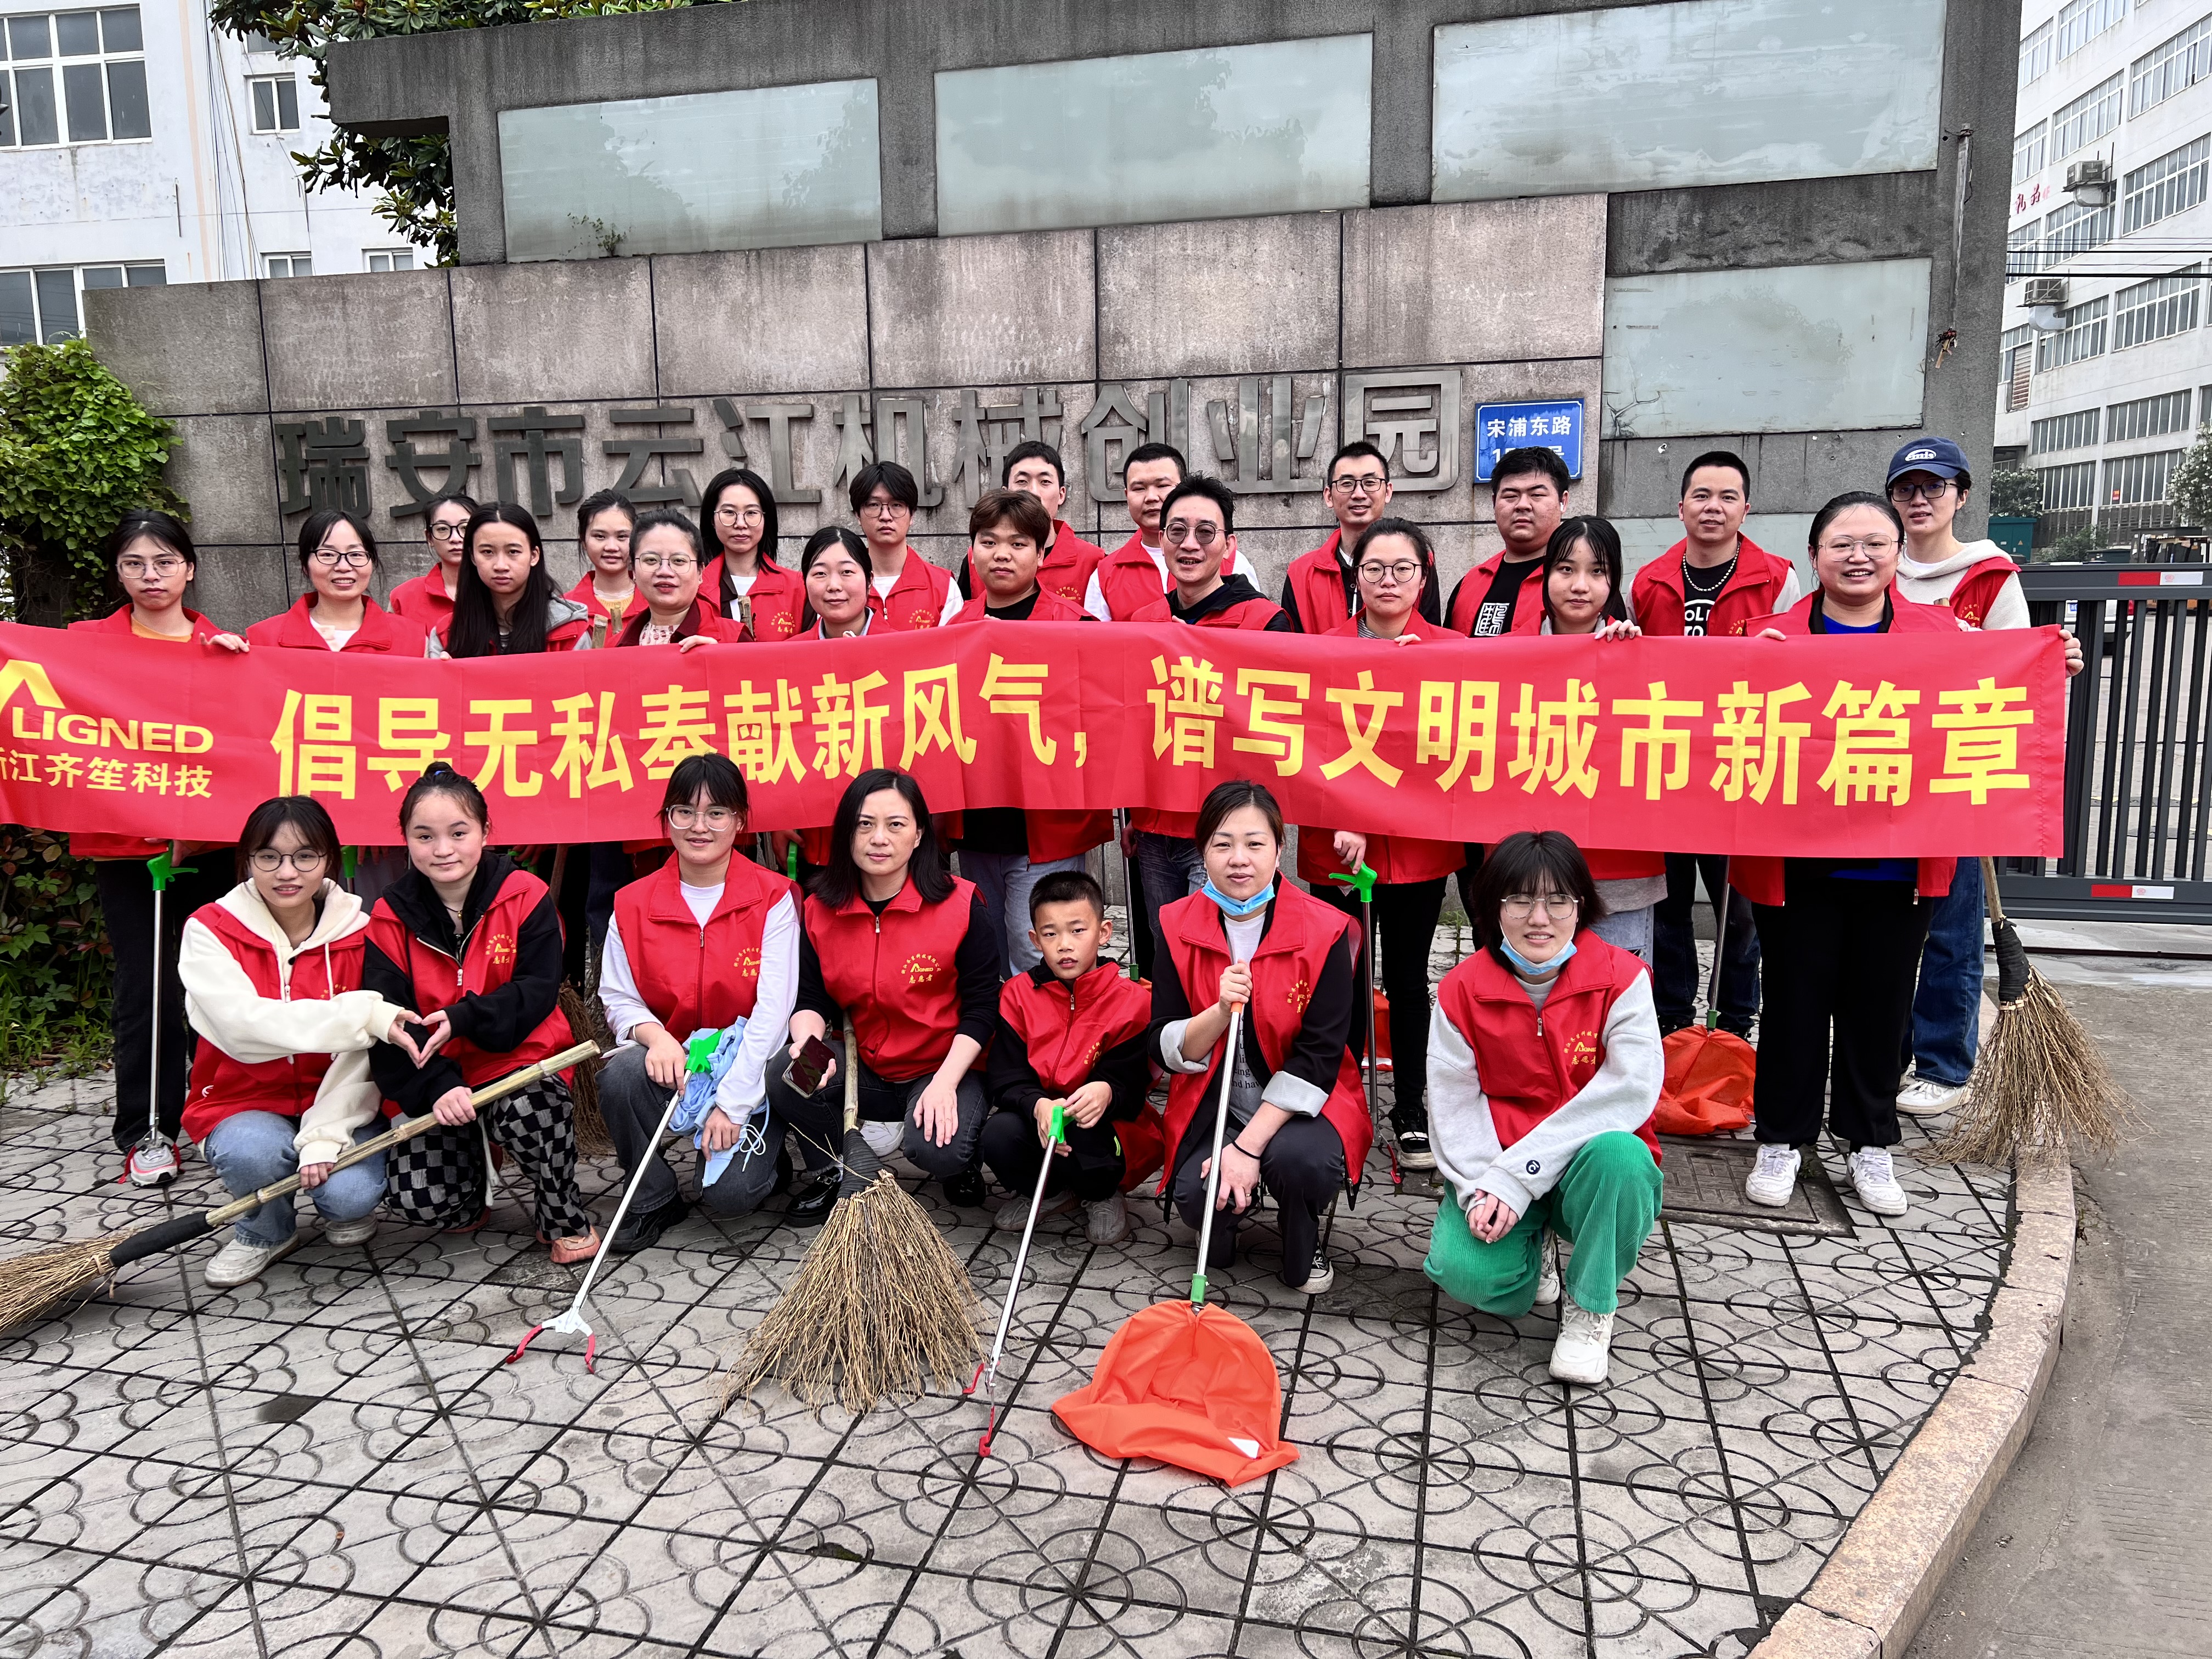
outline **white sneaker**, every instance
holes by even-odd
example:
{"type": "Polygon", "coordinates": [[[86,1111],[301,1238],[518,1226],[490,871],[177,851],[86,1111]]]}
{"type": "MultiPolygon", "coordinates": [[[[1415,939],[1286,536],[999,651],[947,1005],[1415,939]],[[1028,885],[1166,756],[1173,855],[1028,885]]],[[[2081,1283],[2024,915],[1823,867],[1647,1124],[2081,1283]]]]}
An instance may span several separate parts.
{"type": "MultiPolygon", "coordinates": [[[[1005,1200],[993,1218],[994,1230],[1019,1234],[1028,1227],[1032,1195],[1019,1195],[1005,1200]]],[[[1048,1197],[1038,1210],[1038,1220],[1067,1214],[1075,1207],[1077,1200],[1072,1193],[1065,1193],[1056,1197],[1048,1197]]]]}
{"type": "Polygon", "coordinates": [[[1297,1289],[1310,1297],[1319,1297],[1333,1287],[1334,1278],[1333,1265],[1320,1248],[1316,1247],[1308,1278],[1297,1289]]]}
{"type": "Polygon", "coordinates": [[[152,1128],[126,1153],[125,1176],[131,1184],[141,1187],[163,1186],[174,1180],[180,1170],[181,1157],[177,1143],[157,1128],[152,1128]]]}
{"type": "Polygon", "coordinates": [[[296,1230],[291,1237],[278,1244],[265,1247],[251,1244],[234,1237],[220,1249],[204,1270],[203,1279],[209,1286],[219,1289],[234,1287],[254,1280],[270,1266],[297,1249],[302,1237],[296,1230]]]}
{"type": "Polygon", "coordinates": [[[866,1143],[878,1158],[887,1158],[897,1152],[903,1143],[903,1121],[863,1121],[858,1126],[866,1143]]]}
{"type": "Polygon", "coordinates": [[[1107,1247],[1122,1243],[1133,1236],[1133,1229],[1122,1194],[1116,1190],[1103,1199],[1084,1203],[1086,1241],[1094,1246],[1107,1247]]]}
{"type": "Polygon", "coordinates": [[[1555,1241],[1547,1235],[1540,1237],[1540,1273],[1533,1304],[1540,1309],[1559,1305],[1562,1296],[1562,1281],[1555,1241]]]}
{"type": "Polygon", "coordinates": [[[1802,1157],[1796,1148],[1777,1144],[1760,1144],[1754,1170],[1745,1180],[1745,1195],[1750,1201],[1770,1207],[1784,1207],[1791,1201],[1802,1157]]]}
{"type": "Polygon", "coordinates": [[[1850,1179],[1862,1202],[1875,1213],[1887,1217],[1901,1217],[1908,1212],[1908,1197],[1895,1176],[1891,1150],[1887,1147],[1869,1146],[1849,1155],[1848,1163],[1850,1179]]]}
{"type": "Polygon", "coordinates": [[[1896,1107],[1899,1113],[1914,1117],[1931,1117],[1955,1109],[1964,1103],[1969,1092],[1968,1085],[1951,1085],[1938,1081],[1914,1077],[1906,1081],[1897,1096],[1896,1107]]]}
{"type": "Polygon", "coordinates": [[[1608,1376],[1610,1337],[1615,1316],[1612,1313],[1591,1313],[1570,1300],[1562,1304],[1561,1325],[1549,1362],[1549,1375],[1558,1381],[1594,1387],[1604,1383],[1608,1376]]]}
{"type": "Polygon", "coordinates": [[[374,1236],[378,1227],[378,1218],[373,1211],[369,1215],[354,1219],[324,1223],[321,1235],[325,1242],[334,1246],[350,1247],[363,1244],[374,1236]]]}

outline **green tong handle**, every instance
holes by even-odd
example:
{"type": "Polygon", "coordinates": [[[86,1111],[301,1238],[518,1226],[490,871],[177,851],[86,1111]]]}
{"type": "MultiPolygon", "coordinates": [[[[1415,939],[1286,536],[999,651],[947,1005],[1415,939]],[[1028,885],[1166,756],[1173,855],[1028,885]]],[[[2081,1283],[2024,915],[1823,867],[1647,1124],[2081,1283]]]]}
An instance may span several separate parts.
{"type": "Polygon", "coordinates": [[[690,1074],[704,1074],[711,1072],[714,1054],[720,1045],[721,1033],[708,1032],[690,1039],[686,1047],[686,1070],[690,1074]]]}
{"type": "Polygon", "coordinates": [[[1055,1106],[1053,1110],[1049,1131],[1048,1143],[1066,1144],[1065,1106],[1055,1106]]]}
{"type": "Polygon", "coordinates": [[[152,887],[157,893],[165,890],[177,874],[194,872],[194,866],[177,864],[173,856],[173,848],[155,855],[147,861],[152,887]]]}
{"type": "Polygon", "coordinates": [[[1379,872],[1363,862],[1355,873],[1334,873],[1328,876],[1328,880],[1345,884],[1351,891],[1355,892],[1362,903],[1370,903],[1379,872]]]}
{"type": "Polygon", "coordinates": [[[788,878],[795,882],[799,877],[800,850],[799,843],[795,842],[787,849],[786,861],[786,870],[788,878]]]}

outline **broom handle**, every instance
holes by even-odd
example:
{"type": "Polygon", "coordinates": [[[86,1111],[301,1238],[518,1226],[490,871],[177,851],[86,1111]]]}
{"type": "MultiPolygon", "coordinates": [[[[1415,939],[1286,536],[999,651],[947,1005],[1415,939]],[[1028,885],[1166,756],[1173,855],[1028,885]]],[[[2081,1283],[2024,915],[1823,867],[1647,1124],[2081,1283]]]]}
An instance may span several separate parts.
{"type": "MultiPolygon", "coordinates": [[[[859,1121],[859,1099],[856,1020],[848,1020],[844,1070],[842,1135],[848,1135],[857,1127],[859,1121]]],[[[842,1152],[842,1136],[839,1152],[842,1152]]]]}
{"type": "Polygon", "coordinates": [[[2007,920],[2001,901],[1994,859],[1989,855],[1983,855],[1979,860],[1984,886],[1986,899],[1991,919],[1995,926],[2001,927],[2006,925],[2007,920]]]}
{"type": "MultiPolygon", "coordinates": [[[[472,1092],[471,1105],[480,1108],[600,1053],[595,1042],[584,1042],[507,1075],[472,1092]]],[[[331,1162],[333,1170],[363,1161],[427,1130],[436,1123],[434,1113],[402,1121],[385,1133],[358,1144],[331,1162]]],[[[204,1219],[210,1230],[235,1221],[272,1200],[297,1192],[301,1185],[297,1174],[206,1213],[204,1219]]]]}
{"type": "Polygon", "coordinates": [[[1717,897],[1717,931],[1713,961],[1707,988],[1708,1003],[1707,1030],[1717,1028],[1719,1014],[1717,997],[1726,948],[1726,934],[1730,903],[1729,860],[1725,860],[1720,894],[1717,897]]]}
{"type": "Polygon", "coordinates": [[[1236,1067],[1243,1008],[1238,1005],[1232,1009],[1222,1067],[1223,1075],[1212,1143],[1212,1155],[1206,1193],[1206,1207],[1201,1224],[1197,1267],[1192,1281],[1191,1301],[1194,1308],[1203,1306],[1206,1282],[1206,1270],[1210,1253],[1210,1240],[1216,1214],[1231,1089],[1236,1067]]]}

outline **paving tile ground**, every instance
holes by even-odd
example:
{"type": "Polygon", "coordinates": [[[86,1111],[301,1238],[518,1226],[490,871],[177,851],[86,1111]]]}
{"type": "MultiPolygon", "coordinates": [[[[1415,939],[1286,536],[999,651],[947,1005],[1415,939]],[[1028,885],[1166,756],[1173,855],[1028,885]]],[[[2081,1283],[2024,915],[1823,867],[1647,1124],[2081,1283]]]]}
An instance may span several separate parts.
{"type": "MultiPolygon", "coordinates": [[[[1201,1656],[1636,1656],[1742,1654],[1805,1586],[1977,1341],[2009,1237],[2009,1176],[1906,1163],[1911,1214],[1885,1222],[1849,1198],[1839,1150],[1823,1149],[1853,1231],[1820,1238],[1665,1221],[1624,1292],[1607,1389],[1571,1391],[1547,1376],[1551,1320],[1498,1321],[1445,1301],[1419,1272],[1436,1194],[1417,1177],[1395,1190],[1379,1156],[1357,1201],[1333,1216],[1336,1287],[1315,1301],[1281,1288],[1273,1226],[1213,1285],[1277,1354],[1297,1463],[1236,1492],[1159,1465],[1108,1463],[1063,1432],[1049,1404],[1085,1379],[1120,1321],[1188,1283],[1194,1242],[1144,1202],[1129,1245],[1092,1249],[1076,1223],[1046,1224],[1003,1372],[1006,1416],[989,1460],[975,1455],[982,1407],[952,1395],[819,1420],[778,1395],[717,1417],[715,1367],[774,1299],[811,1239],[772,1213],[725,1224],[696,1218],[601,1280],[598,1373],[557,1338],[505,1364],[520,1334],[568,1301],[575,1281],[531,1242],[522,1194],[507,1190],[481,1233],[446,1238],[388,1223],[363,1249],[311,1242],[253,1285],[215,1292],[198,1278],[211,1244],[125,1270],[110,1297],[0,1338],[0,1656],[286,1656],[399,1659],[447,1654],[1202,1659],[1201,1656]]],[[[0,1252],[135,1226],[222,1197],[198,1157],[167,1194],[117,1187],[100,1079],[12,1090],[0,1110],[0,1252]]],[[[909,1176],[996,1317],[1014,1243],[909,1176]]],[[[611,1210],[617,1171],[600,1164],[586,1183],[611,1210]]]]}

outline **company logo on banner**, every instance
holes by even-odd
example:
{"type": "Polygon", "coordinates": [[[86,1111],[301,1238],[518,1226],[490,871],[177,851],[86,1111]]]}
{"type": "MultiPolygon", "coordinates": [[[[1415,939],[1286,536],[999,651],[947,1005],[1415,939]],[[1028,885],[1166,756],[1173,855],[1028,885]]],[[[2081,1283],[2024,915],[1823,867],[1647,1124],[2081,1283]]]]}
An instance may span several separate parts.
{"type": "Polygon", "coordinates": [[[1498,459],[1508,450],[1529,447],[1550,448],[1565,460],[1570,477],[1579,479],[1583,475],[1583,405],[1580,400],[1540,401],[1480,405],[1476,412],[1476,480],[1484,483],[1492,480],[1498,459]]]}
{"type": "Polygon", "coordinates": [[[0,623],[0,820],[64,830],[225,842],[260,800],[295,793],[324,801],[349,843],[396,844],[400,794],[431,761],[445,759],[477,781],[502,843],[584,842],[653,836],[663,781],[690,754],[726,753],[749,779],[756,830],[827,825],[850,780],[883,765],[915,774],[935,810],[1026,806],[1064,813],[1133,805],[1192,812],[1224,777],[1264,781],[1294,823],[1480,842],[1524,828],[1556,828],[1595,848],[1820,856],[2048,855],[2063,848],[2063,649],[2053,628],[1963,635],[1934,653],[1917,637],[1850,639],[1364,641],[1162,625],[986,623],[838,641],[637,649],[440,662],[274,649],[246,653],[0,623]]]}

